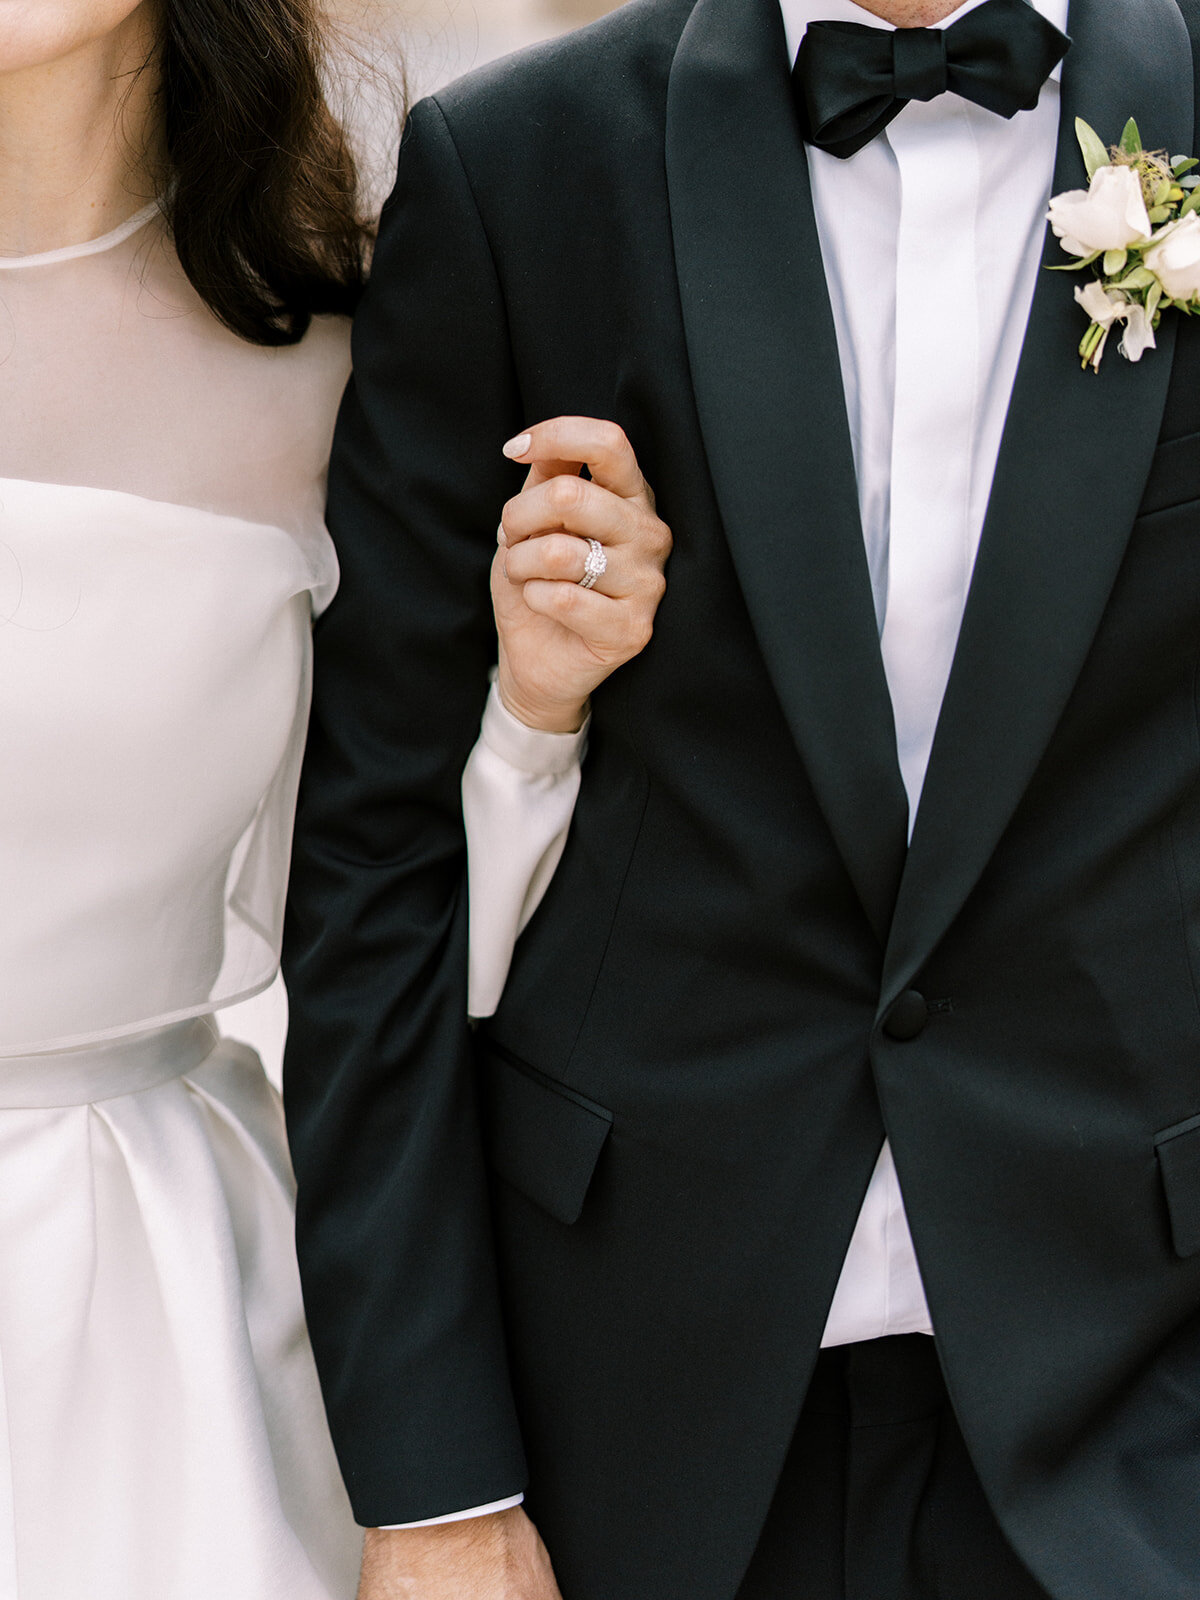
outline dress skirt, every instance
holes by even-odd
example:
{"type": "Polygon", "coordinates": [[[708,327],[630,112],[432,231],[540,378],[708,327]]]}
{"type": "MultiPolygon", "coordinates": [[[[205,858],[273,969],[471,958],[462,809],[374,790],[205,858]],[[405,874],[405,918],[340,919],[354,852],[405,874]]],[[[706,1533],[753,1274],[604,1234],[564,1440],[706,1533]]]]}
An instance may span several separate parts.
{"type": "Polygon", "coordinates": [[[337,1471],[303,1319],[293,1240],[293,1187],[280,1102],[253,1050],[218,1036],[211,1017],[122,1042],[0,1062],[0,1596],[17,1600],[352,1600],[361,1545],[337,1471]]]}

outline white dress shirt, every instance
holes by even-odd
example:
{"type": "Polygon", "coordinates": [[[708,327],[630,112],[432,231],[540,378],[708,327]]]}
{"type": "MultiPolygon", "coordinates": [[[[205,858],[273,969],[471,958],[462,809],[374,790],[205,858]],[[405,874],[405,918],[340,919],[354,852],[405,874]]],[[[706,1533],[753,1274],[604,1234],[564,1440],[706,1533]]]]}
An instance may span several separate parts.
{"type": "MultiPolygon", "coordinates": [[[[836,330],[856,468],[863,530],[912,830],[967,597],[1041,258],[1057,145],[1061,72],[1054,73],[1036,108],[1007,121],[949,93],[929,103],[911,102],[876,141],[846,161],[809,147],[813,199],[836,330]]],[[[583,738],[535,733],[509,716],[494,693],[464,783],[471,861],[473,1015],[491,1015],[502,992],[515,935],[535,910],[561,856],[578,791],[583,738]],[[500,850],[494,820],[507,811],[513,823],[500,850]]],[[[839,1279],[822,1342],[826,1347],[913,1332],[933,1333],[890,1147],[883,1145],[839,1279]]],[[[792,62],[811,21],[838,20],[890,27],[851,0],[781,0],[792,62]]],[[[1069,0],[1030,0],[1041,14],[1065,32],[1069,0]]],[[[436,1520],[456,1520],[519,1503],[517,1498],[436,1520]]],[[[940,25],[946,27],[984,1],[969,0],[940,25]]]]}
{"type": "MultiPolygon", "coordinates": [[[[1056,152],[1060,109],[1059,70],[1043,90],[1038,107],[1008,121],[951,93],[907,106],[880,137],[847,161],[808,147],[813,198],[837,336],[857,474],[863,530],[912,830],[962,620],[1041,260],[1056,152]]],[[[828,1346],[932,1329],[890,1147],[885,1144],[875,1169],[835,1294],[823,1341],[828,1346]]],[[[814,20],[839,20],[888,27],[852,0],[781,0],[791,60],[814,20]]],[[[1040,14],[1066,32],[1069,0],[1032,0],[1040,14]]],[[[949,26],[983,1],[969,0],[940,25],[949,26]]]]}

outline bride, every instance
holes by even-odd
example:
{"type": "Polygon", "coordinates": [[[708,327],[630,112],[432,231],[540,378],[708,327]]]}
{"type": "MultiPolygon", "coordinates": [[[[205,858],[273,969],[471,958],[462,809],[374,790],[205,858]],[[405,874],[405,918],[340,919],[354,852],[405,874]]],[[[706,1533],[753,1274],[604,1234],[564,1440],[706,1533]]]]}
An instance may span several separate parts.
{"type": "MultiPolygon", "coordinates": [[[[362,281],[367,243],[353,162],[320,88],[317,21],[308,0],[6,0],[0,7],[0,743],[0,1595],[25,1600],[350,1600],[361,1549],[332,1452],[302,1315],[292,1241],[292,1184],[278,1100],[252,1050],[220,1037],[215,1013],[266,988],[276,972],[291,827],[309,696],[311,620],[333,597],[338,574],[321,507],[332,427],[349,366],[348,319],[362,281]]],[[[575,777],[540,783],[537,806],[521,806],[522,786],[540,782],[493,751],[477,766],[472,841],[500,838],[508,869],[491,873],[477,958],[502,976],[532,875],[569,814],[575,777]]]]}

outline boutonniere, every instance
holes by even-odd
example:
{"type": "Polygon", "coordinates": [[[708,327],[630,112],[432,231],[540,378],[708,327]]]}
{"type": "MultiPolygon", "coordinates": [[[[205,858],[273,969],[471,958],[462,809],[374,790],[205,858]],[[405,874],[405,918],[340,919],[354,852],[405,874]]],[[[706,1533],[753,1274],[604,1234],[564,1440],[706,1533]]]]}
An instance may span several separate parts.
{"type": "Polygon", "coordinates": [[[1155,334],[1165,310],[1174,308],[1188,315],[1200,314],[1200,175],[1195,175],[1200,160],[1145,150],[1136,121],[1130,120],[1118,145],[1107,148],[1093,129],[1080,118],[1076,125],[1091,188],[1062,194],[1051,201],[1049,220],[1066,253],[1078,259],[1050,270],[1079,271],[1095,266],[1096,275],[1074,295],[1091,321],[1079,348],[1082,364],[1098,372],[1112,328],[1122,323],[1121,354],[1134,363],[1156,346],[1155,334]]]}

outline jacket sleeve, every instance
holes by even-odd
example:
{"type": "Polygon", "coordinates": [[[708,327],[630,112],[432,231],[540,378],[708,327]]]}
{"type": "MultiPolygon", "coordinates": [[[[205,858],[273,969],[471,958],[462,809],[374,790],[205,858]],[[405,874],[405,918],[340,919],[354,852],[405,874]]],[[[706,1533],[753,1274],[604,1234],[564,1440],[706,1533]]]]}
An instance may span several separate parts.
{"type": "Polygon", "coordinates": [[[439,106],[428,100],[413,110],[402,147],[398,183],[384,214],[371,283],[354,330],[355,375],[339,421],[330,480],[329,518],[342,569],[340,593],[317,627],[313,716],[299,805],[284,956],[292,1010],[284,1092],[298,1184],[298,1242],[307,1313],[336,1445],[358,1521],[371,1525],[409,1522],[499,1500],[523,1489],[526,1471],[507,1372],[479,1137],[467,1013],[467,900],[461,776],[479,729],[496,642],[487,582],[500,509],[522,480],[500,453],[521,419],[499,283],[469,185],[439,106]]]}

